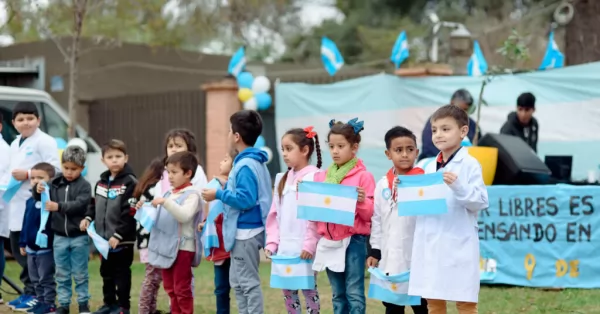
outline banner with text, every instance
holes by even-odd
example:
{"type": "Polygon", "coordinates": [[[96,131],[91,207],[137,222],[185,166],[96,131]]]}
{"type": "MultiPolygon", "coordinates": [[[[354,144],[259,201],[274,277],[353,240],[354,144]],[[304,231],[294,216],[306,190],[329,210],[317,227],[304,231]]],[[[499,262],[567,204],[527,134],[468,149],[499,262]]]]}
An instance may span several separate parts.
{"type": "Polygon", "coordinates": [[[600,187],[588,186],[550,185],[546,186],[488,186],[489,208],[479,213],[478,222],[481,256],[480,263],[482,284],[504,284],[535,287],[595,288],[600,288],[600,280],[597,276],[600,272],[600,240],[597,229],[600,224],[600,215],[597,211],[600,207],[600,187]]]}

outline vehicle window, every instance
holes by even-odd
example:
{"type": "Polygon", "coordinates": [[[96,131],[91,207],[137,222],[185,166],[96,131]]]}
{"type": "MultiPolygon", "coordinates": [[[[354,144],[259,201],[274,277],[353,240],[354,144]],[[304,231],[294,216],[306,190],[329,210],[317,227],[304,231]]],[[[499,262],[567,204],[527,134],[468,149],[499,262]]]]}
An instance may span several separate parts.
{"type": "MultiPolygon", "coordinates": [[[[9,144],[15,139],[18,134],[12,123],[12,112],[14,108],[18,101],[6,100],[0,100],[0,112],[2,112],[3,119],[2,122],[2,136],[5,141],[9,144]]],[[[40,104],[36,103],[39,111],[40,109],[40,104]]]]}
{"type": "Polygon", "coordinates": [[[42,107],[42,120],[43,130],[48,134],[54,138],[61,138],[68,142],[68,126],[67,122],[62,119],[51,106],[43,102],[42,107]]]}

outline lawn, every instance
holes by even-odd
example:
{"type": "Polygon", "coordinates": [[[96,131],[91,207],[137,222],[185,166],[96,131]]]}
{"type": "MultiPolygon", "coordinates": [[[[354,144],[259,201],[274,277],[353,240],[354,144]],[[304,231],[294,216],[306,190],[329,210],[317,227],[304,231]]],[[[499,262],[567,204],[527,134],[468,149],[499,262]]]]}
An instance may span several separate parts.
{"type": "MultiPolygon", "coordinates": [[[[480,295],[480,306],[479,313],[493,314],[514,313],[600,313],[600,290],[584,290],[544,291],[539,289],[492,287],[482,287],[480,295]]],[[[195,313],[199,314],[208,313],[215,313],[215,300],[213,294],[213,274],[212,265],[204,260],[201,266],[195,270],[195,313]]],[[[265,312],[271,314],[285,313],[281,291],[268,288],[270,267],[269,263],[262,263],[260,270],[265,297],[265,312]]],[[[99,260],[90,261],[90,288],[92,296],[91,306],[93,310],[100,306],[102,301],[102,284],[99,272],[99,260]]],[[[331,291],[326,275],[322,274],[318,279],[323,314],[332,313],[331,296],[331,291]]],[[[137,298],[144,274],[144,265],[135,262],[133,266],[132,313],[137,313],[137,298]]],[[[13,261],[8,261],[6,269],[6,275],[14,279],[18,279],[19,266],[13,261]]],[[[367,313],[384,313],[384,309],[378,301],[368,299],[367,313]]],[[[167,296],[161,291],[159,308],[164,310],[168,308],[167,296]]],[[[6,307],[0,304],[0,313],[7,313],[11,311],[6,307]]],[[[235,302],[232,296],[232,313],[236,313],[235,308],[235,302]]],[[[9,300],[13,297],[4,293],[4,300],[9,300]]],[[[449,313],[457,313],[451,305],[449,313]]],[[[9,289],[6,285],[2,285],[3,290],[9,289]]],[[[74,306],[71,313],[77,313],[74,306]]],[[[413,313],[407,309],[406,313],[413,313]]]]}

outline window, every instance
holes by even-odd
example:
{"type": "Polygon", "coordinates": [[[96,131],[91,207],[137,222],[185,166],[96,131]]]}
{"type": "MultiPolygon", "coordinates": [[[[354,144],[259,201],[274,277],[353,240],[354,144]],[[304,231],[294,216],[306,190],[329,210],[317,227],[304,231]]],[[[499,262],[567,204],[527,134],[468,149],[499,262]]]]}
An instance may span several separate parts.
{"type": "Polygon", "coordinates": [[[56,112],[51,106],[45,103],[42,103],[42,111],[41,113],[42,117],[41,128],[48,134],[54,138],[61,138],[68,142],[68,125],[66,121],[60,116],[56,112]]]}
{"type": "MultiPolygon", "coordinates": [[[[19,133],[17,131],[14,127],[12,123],[12,112],[15,106],[19,101],[9,100],[0,100],[0,110],[3,116],[2,127],[2,136],[5,141],[9,144],[14,140],[19,133]]],[[[35,102],[37,106],[39,112],[40,109],[40,104],[35,102]]]]}

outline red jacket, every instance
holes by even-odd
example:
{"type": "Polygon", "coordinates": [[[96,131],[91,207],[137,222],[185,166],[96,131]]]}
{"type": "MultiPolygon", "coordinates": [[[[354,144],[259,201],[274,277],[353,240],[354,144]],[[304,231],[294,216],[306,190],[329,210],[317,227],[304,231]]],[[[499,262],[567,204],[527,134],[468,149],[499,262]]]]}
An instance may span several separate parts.
{"type": "Polygon", "coordinates": [[[223,234],[223,214],[220,214],[215,220],[215,224],[217,232],[219,243],[219,248],[211,248],[211,254],[207,258],[207,260],[215,262],[225,260],[230,258],[230,253],[225,251],[224,245],[223,234]]]}

